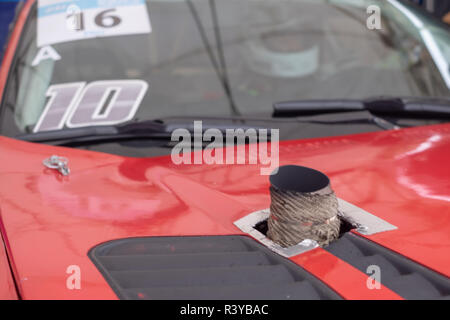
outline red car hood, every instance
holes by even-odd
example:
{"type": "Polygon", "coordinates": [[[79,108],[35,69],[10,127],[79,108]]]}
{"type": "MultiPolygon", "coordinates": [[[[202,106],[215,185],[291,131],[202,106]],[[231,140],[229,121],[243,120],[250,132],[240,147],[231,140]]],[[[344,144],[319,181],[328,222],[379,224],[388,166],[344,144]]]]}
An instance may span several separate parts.
{"type": "MultiPolygon", "coordinates": [[[[0,141],[0,203],[1,227],[21,298],[29,299],[66,299],[116,298],[114,293],[87,255],[89,250],[100,243],[114,239],[143,236],[199,235],[238,235],[243,233],[232,223],[251,212],[270,207],[268,176],[261,176],[258,165],[174,165],[169,156],[153,158],[130,158],[94,152],[29,143],[2,137],[0,141]],[[41,162],[53,154],[69,157],[71,174],[67,177],[44,167],[41,162]],[[67,268],[70,264],[81,267],[82,290],[66,290],[67,268]]],[[[333,187],[339,197],[395,225],[399,229],[368,236],[370,240],[399,253],[444,275],[450,276],[450,135],[450,124],[339,137],[281,142],[280,147],[280,165],[293,164],[308,166],[325,172],[331,179],[333,187]]],[[[400,298],[385,286],[379,290],[367,290],[366,275],[321,248],[290,258],[325,282],[345,298],[400,298]]]]}

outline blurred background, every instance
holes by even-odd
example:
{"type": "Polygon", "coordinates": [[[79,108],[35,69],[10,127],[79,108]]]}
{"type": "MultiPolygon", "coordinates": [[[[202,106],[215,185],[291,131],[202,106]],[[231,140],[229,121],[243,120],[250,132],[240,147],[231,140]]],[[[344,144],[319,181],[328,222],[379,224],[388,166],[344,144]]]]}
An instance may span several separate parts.
{"type": "Polygon", "coordinates": [[[450,1],[448,0],[409,0],[412,2],[420,6],[424,9],[430,12],[438,18],[449,24],[450,24],[450,1]]]}
{"type": "Polygon", "coordinates": [[[9,26],[13,19],[15,14],[15,10],[18,3],[18,1],[8,1],[0,0],[0,51],[3,52],[4,46],[6,42],[8,34],[9,26]]]}

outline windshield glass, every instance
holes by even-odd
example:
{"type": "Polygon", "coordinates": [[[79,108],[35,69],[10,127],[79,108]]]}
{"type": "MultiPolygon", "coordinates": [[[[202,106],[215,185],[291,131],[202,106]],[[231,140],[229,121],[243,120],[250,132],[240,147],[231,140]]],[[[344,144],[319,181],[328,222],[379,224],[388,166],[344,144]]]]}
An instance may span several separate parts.
{"type": "Polygon", "coordinates": [[[376,96],[449,97],[450,37],[446,28],[423,17],[398,1],[326,0],[166,0],[64,1],[44,0],[34,6],[28,19],[9,78],[2,108],[1,133],[9,136],[48,130],[95,125],[117,124],[133,120],[157,119],[172,116],[206,116],[251,115],[270,116],[273,102],[286,100],[323,99],[359,99],[376,96]],[[367,23],[369,6],[375,4],[381,8],[381,29],[369,29],[367,23]]]}

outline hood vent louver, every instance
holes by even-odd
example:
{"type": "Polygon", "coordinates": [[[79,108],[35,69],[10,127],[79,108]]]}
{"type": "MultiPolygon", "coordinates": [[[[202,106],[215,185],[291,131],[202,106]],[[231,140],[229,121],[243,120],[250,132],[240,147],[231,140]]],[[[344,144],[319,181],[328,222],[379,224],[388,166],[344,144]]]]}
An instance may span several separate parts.
{"type": "Polygon", "coordinates": [[[276,254],[251,238],[240,236],[205,236],[203,237],[161,237],[133,238],[112,241],[96,246],[88,254],[118,296],[123,299],[238,299],[340,299],[339,295],[313,276],[292,262],[276,254]]]}
{"type": "Polygon", "coordinates": [[[337,241],[332,243],[324,249],[361,271],[366,273],[368,267],[374,265],[380,268],[381,275],[380,282],[385,286],[398,294],[404,298],[413,300],[422,299],[450,299],[450,279],[411,260],[381,246],[371,241],[351,233],[347,233],[337,241]]]}

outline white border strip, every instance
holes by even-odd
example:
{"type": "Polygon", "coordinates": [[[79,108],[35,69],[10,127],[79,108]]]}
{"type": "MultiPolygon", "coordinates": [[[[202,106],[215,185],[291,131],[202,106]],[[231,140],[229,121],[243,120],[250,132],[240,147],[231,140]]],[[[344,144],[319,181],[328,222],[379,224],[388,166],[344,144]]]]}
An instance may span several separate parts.
{"type": "Polygon", "coordinates": [[[364,235],[373,235],[379,233],[398,229],[397,227],[374,215],[344,200],[338,198],[339,210],[341,215],[345,217],[343,218],[357,227],[357,232],[364,235]]]}
{"type": "Polygon", "coordinates": [[[254,228],[255,225],[262,221],[267,220],[270,214],[270,209],[264,209],[252,213],[234,222],[235,225],[243,232],[248,234],[260,242],[271,250],[285,257],[292,257],[311,250],[318,247],[318,243],[313,240],[305,240],[298,244],[290,247],[284,248],[274,242],[268,238],[263,234],[254,228]]]}
{"type": "MultiPolygon", "coordinates": [[[[235,225],[242,231],[248,234],[260,242],[271,250],[285,257],[292,257],[301,254],[319,247],[318,243],[314,240],[306,239],[296,245],[284,248],[274,242],[253,227],[263,221],[268,219],[270,213],[270,209],[264,209],[252,213],[234,222],[235,225]]],[[[338,198],[340,216],[341,214],[345,219],[357,227],[357,232],[364,235],[372,235],[378,233],[397,229],[397,227],[366,211],[343,200],[338,198]]]]}

